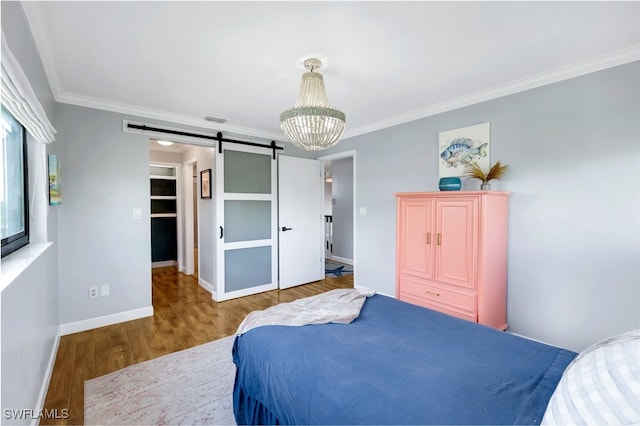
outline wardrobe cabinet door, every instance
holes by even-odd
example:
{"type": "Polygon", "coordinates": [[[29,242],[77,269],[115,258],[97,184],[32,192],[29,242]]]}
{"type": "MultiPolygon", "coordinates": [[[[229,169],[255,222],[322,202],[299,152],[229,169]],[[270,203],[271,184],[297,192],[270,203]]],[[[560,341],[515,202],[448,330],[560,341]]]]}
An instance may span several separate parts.
{"type": "Polygon", "coordinates": [[[434,271],[433,264],[434,260],[433,249],[435,242],[433,231],[433,199],[412,199],[402,201],[399,211],[401,216],[398,241],[399,247],[399,273],[427,279],[433,279],[434,271]]]}
{"type": "Polygon", "coordinates": [[[476,289],[477,253],[478,201],[476,197],[470,197],[449,200],[443,199],[436,201],[436,254],[435,281],[455,285],[471,289],[476,289]]]}

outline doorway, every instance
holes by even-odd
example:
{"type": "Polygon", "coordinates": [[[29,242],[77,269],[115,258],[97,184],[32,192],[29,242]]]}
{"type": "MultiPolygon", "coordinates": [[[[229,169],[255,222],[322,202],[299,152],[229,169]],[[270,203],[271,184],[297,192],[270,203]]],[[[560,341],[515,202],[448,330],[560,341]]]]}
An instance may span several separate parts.
{"type": "MultiPolygon", "coordinates": [[[[172,171],[170,176],[163,177],[172,183],[172,193],[154,197],[152,187],[152,229],[153,222],[174,220],[170,227],[173,238],[169,243],[172,247],[172,255],[168,262],[153,262],[153,267],[175,266],[179,272],[199,278],[201,271],[201,267],[198,250],[201,240],[199,236],[199,226],[200,206],[198,194],[197,178],[199,167],[202,163],[207,164],[206,152],[210,152],[213,148],[205,147],[175,138],[168,140],[159,140],[155,138],[149,138],[150,164],[162,166],[172,171]],[[167,212],[162,211],[160,215],[154,212],[153,202],[172,203],[172,218],[162,216],[168,216],[167,212]]],[[[152,178],[160,178],[151,173],[152,178]]],[[[152,255],[154,250],[152,240],[152,255]]]]}
{"type": "Polygon", "coordinates": [[[325,200],[323,213],[325,217],[325,237],[324,246],[325,258],[327,262],[326,271],[334,270],[341,265],[346,265],[345,270],[349,269],[354,270],[356,263],[356,248],[355,244],[356,226],[355,206],[356,206],[355,192],[356,180],[356,154],[354,150],[341,153],[319,157],[317,158],[325,163],[325,200]]]}

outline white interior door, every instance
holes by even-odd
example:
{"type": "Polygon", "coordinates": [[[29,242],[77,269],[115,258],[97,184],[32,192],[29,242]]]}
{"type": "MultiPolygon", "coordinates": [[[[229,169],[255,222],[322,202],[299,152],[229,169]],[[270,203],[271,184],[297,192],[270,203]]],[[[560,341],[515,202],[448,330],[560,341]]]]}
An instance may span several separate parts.
{"type": "Polygon", "coordinates": [[[323,208],[324,198],[323,163],[319,161],[285,156],[279,156],[279,256],[280,274],[279,285],[281,289],[324,279],[324,223],[323,208]]]}
{"type": "Polygon", "coordinates": [[[232,144],[224,144],[222,153],[216,152],[216,213],[219,232],[217,242],[216,290],[214,296],[216,300],[227,300],[277,288],[278,265],[277,260],[278,251],[277,210],[277,161],[272,159],[272,153],[270,149],[232,144]]]}

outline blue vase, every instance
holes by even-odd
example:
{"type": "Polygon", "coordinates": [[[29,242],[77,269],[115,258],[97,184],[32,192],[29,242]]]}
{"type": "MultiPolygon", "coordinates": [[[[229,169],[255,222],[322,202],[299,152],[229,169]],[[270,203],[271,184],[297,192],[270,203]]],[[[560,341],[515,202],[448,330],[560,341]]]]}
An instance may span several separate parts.
{"type": "Polygon", "coordinates": [[[440,179],[439,184],[439,189],[442,191],[449,191],[460,190],[461,188],[461,181],[459,177],[445,177],[440,179]]]}

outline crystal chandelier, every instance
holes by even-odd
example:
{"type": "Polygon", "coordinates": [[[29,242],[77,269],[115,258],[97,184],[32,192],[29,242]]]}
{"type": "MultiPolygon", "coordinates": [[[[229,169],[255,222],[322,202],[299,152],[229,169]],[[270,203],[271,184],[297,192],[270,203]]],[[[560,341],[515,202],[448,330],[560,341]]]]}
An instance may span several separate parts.
{"type": "Polygon", "coordinates": [[[280,126],[283,132],[294,145],[305,150],[316,151],[326,149],[336,144],[343,134],[345,127],[345,113],[329,107],[322,75],[314,71],[320,68],[321,60],[314,58],[309,58],[304,61],[304,67],[310,71],[303,74],[299,96],[294,107],[283,112],[280,116],[280,126]]]}

